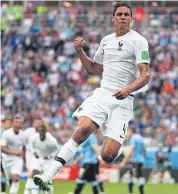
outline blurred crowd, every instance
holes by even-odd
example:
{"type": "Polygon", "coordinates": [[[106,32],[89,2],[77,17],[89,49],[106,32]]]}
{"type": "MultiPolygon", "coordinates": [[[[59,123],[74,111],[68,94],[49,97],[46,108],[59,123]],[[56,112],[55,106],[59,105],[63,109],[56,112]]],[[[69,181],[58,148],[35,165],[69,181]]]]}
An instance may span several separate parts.
{"type": "MultiPolygon", "coordinates": [[[[1,38],[1,51],[2,55],[1,62],[1,120],[10,115],[20,113],[24,118],[24,128],[31,126],[34,119],[39,117],[43,118],[48,125],[49,130],[55,135],[60,143],[64,143],[69,137],[75,128],[76,122],[71,116],[73,112],[87,96],[89,96],[95,88],[99,86],[101,77],[97,76],[89,76],[83,69],[73,45],[73,39],[77,36],[81,36],[87,41],[84,49],[89,57],[93,58],[102,37],[113,31],[111,19],[111,11],[104,6],[98,12],[96,8],[80,4],[76,7],[70,7],[70,5],[62,5],[59,7],[46,7],[45,5],[35,6],[31,3],[28,3],[25,8],[21,5],[15,11],[13,7],[2,5],[1,38]]],[[[141,27],[136,29],[148,39],[150,48],[152,78],[149,84],[150,88],[148,92],[138,95],[135,99],[135,104],[133,117],[131,123],[145,138],[145,142],[149,145],[154,145],[159,143],[163,143],[167,145],[173,145],[178,144],[178,116],[178,17],[174,9],[168,9],[158,10],[155,8],[148,13],[147,20],[147,27],[141,27]]]]}

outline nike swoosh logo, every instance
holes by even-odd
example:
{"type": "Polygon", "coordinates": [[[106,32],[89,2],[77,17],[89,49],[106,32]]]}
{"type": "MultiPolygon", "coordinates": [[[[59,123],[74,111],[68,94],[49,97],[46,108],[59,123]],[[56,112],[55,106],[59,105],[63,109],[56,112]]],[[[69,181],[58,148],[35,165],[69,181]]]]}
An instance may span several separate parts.
{"type": "Polygon", "coordinates": [[[105,46],[108,44],[106,43],[104,44],[102,45],[105,46]]]}

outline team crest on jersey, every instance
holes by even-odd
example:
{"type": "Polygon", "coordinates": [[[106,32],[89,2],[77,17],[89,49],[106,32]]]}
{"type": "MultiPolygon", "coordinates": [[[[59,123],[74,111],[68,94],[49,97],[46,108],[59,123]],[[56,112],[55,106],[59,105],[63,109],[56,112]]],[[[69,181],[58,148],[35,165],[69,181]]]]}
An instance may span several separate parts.
{"type": "Polygon", "coordinates": [[[118,42],[118,49],[116,50],[121,51],[122,51],[123,44],[122,40],[118,42]]]}

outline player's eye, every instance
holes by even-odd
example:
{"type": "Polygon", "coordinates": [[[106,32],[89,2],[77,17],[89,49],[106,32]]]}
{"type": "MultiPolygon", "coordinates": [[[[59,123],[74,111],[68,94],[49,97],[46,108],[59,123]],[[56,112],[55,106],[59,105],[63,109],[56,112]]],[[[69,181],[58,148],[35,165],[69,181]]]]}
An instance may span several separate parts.
{"type": "Polygon", "coordinates": [[[123,16],[123,15],[127,17],[130,16],[130,13],[119,13],[119,12],[115,14],[118,16],[123,16]]]}

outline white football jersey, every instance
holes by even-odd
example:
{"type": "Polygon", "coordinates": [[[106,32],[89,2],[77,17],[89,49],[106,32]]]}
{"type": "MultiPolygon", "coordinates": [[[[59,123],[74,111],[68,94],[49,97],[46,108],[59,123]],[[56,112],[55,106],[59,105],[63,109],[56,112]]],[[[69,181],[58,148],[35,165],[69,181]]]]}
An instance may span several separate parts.
{"type": "Polygon", "coordinates": [[[108,89],[113,92],[120,88],[125,88],[127,87],[135,81],[138,75],[138,71],[137,71],[139,62],[140,63],[150,63],[149,59],[148,48],[148,43],[146,39],[134,30],[130,30],[128,33],[122,36],[117,37],[115,33],[105,36],[101,41],[99,48],[96,53],[94,59],[97,63],[102,64],[103,64],[103,71],[101,83],[101,87],[108,89]]]}
{"type": "MultiPolygon", "coordinates": [[[[13,129],[11,128],[6,130],[5,130],[2,135],[3,146],[4,146],[8,149],[12,151],[22,151],[25,144],[25,140],[24,131],[20,130],[18,134],[15,134],[13,129]]],[[[3,159],[8,161],[10,160],[14,160],[15,158],[19,158],[18,156],[6,154],[7,153],[3,153],[2,155],[3,159]]]]}
{"type": "Polygon", "coordinates": [[[30,141],[32,145],[31,146],[31,150],[34,154],[35,151],[38,155],[38,156],[43,158],[48,156],[55,157],[59,150],[59,146],[56,139],[48,132],[47,131],[45,140],[41,141],[40,138],[39,132],[34,135],[30,137],[30,141]]]}
{"type": "Polygon", "coordinates": [[[37,133],[35,128],[33,127],[29,127],[31,128],[28,128],[24,131],[25,135],[25,143],[26,151],[30,151],[31,147],[30,149],[30,145],[31,145],[29,141],[31,136],[32,136],[37,133]]]}

